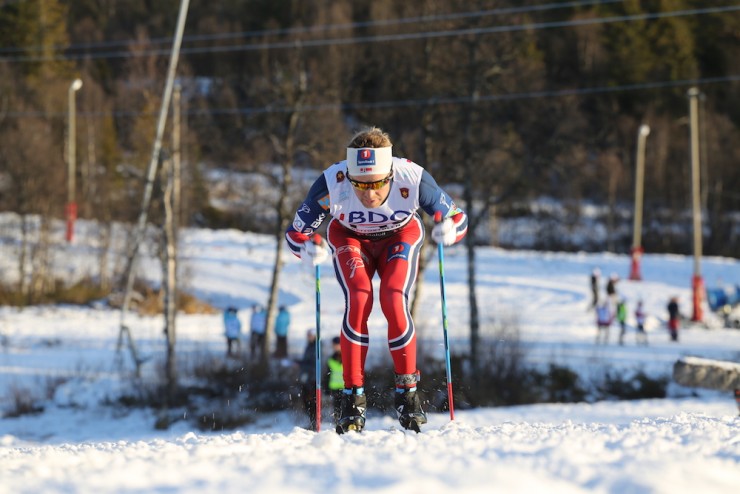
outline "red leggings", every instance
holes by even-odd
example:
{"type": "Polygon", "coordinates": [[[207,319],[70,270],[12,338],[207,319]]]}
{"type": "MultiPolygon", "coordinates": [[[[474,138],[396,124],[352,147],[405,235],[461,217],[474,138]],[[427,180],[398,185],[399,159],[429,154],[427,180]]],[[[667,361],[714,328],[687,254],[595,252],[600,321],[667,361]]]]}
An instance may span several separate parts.
{"type": "Polygon", "coordinates": [[[416,334],[409,308],[408,299],[417,277],[419,255],[424,239],[423,222],[415,215],[409,223],[392,235],[382,238],[368,238],[358,236],[333,219],[327,228],[327,240],[333,251],[333,261],[336,277],[345,295],[345,309],[341,335],[341,347],[345,388],[364,386],[364,368],[369,342],[367,322],[373,306],[373,276],[377,272],[380,278],[379,301],[384,315],[388,323],[388,343],[396,374],[411,374],[416,372],[416,334]]]}

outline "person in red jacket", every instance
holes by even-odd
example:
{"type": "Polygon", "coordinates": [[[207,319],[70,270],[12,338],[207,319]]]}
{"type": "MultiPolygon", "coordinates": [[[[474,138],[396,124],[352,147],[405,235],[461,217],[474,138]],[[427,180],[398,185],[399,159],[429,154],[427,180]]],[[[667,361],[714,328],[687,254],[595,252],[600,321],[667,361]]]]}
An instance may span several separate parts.
{"type": "Polygon", "coordinates": [[[368,323],[374,299],[372,280],[376,273],[380,277],[379,303],[388,324],[388,343],[395,371],[395,405],[400,423],[404,428],[416,430],[427,420],[416,390],[419,377],[416,360],[416,333],[410,311],[408,298],[417,277],[419,254],[423,245],[425,230],[418,211],[422,210],[431,216],[440,213],[442,220],[435,225],[431,235],[435,242],[450,245],[460,241],[467,232],[467,216],[423,167],[409,160],[392,156],[392,142],[387,133],[378,128],[372,127],[360,131],[351,138],[346,151],[346,159],[333,164],[323,172],[313,184],[286,232],[287,244],[294,254],[312,266],[321,263],[331,255],[336,276],[345,296],[345,309],[340,336],[344,384],[340,416],[336,429],[340,434],[350,430],[362,431],[365,423],[364,367],[369,344],[368,323]],[[309,239],[330,215],[325,242],[316,243],[309,239]]]}

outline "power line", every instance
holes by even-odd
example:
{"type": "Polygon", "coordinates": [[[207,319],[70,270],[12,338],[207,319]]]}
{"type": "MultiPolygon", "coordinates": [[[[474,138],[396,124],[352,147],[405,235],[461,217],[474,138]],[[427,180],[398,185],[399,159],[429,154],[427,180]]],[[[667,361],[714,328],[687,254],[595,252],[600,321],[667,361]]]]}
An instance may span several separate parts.
{"type": "MultiPolygon", "coordinates": [[[[635,21],[653,20],[657,19],[740,11],[740,5],[714,7],[664,12],[626,15],[597,18],[497,26],[482,28],[470,28],[453,30],[429,31],[418,33],[406,33],[386,35],[312,40],[297,40],[268,43],[252,43],[227,46],[199,47],[182,49],[182,53],[191,55],[246,51],[257,51],[271,49],[287,49],[316,47],[399,41],[404,41],[470,35],[483,35],[510,32],[525,31],[635,21]]],[[[164,56],[170,54],[168,49],[155,49],[134,53],[123,51],[90,54],[62,55],[47,57],[20,57],[3,59],[8,62],[34,62],[110,58],[127,58],[137,56],[164,56]]]]}
{"type": "MultiPolygon", "coordinates": [[[[466,12],[392,19],[379,20],[337,24],[329,24],[275,29],[187,36],[183,37],[184,42],[210,41],[259,36],[324,33],[330,31],[335,31],[361,28],[437,22],[487,16],[505,15],[521,13],[541,12],[558,9],[605,5],[615,3],[623,3],[625,0],[583,0],[567,2],[518,7],[512,7],[466,12]]],[[[57,45],[51,48],[58,50],[80,50],[103,47],[127,46],[138,42],[127,38],[126,40],[67,45],[57,45]]],[[[22,47],[0,48],[0,53],[40,52],[45,48],[38,46],[34,47],[22,47]]],[[[171,44],[171,38],[165,37],[151,39],[150,44],[171,44]]]]}
{"type": "MultiPolygon", "coordinates": [[[[573,96],[584,96],[628,91],[649,90],[723,83],[740,82],[740,74],[719,77],[638,83],[618,86],[604,86],[588,88],[537,91],[503,94],[495,94],[479,96],[433,97],[422,99],[412,99],[362,103],[348,103],[344,104],[330,103],[304,106],[297,110],[292,106],[270,107],[219,108],[207,110],[190,110],[185,113],[190,116],[209,115],[223,116],[234,115],[252,115],[290,112],[346,111],[406,107],[427,107],[445,105],[471,104],[573,96]]],[[[67,112],[7,112],[4,116],[14,118],[56,118],[65,116],[67,112]]],[[[130,118],[154,114],[150,112],[118,111],[112,113],[114,117],[123,117],[130,118]]],[[[100,117],[111,114],[110,112],[77,112],[82,116],[100,117]]]]}

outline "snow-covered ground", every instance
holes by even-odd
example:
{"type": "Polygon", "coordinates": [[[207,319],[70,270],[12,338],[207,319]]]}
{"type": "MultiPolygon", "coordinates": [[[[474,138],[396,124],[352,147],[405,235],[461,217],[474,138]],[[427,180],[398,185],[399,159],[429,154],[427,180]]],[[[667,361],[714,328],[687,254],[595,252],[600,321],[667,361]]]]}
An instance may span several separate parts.
{"type": "MultiPolygon", "coordinates": [[[[183,419],[166,431],[154,430],[154,411],[123,412],[99,404],[123,386],[120,368],[130,366],[127,351],[117,352],[121,314],[104,307],[45,306],[22,309],[0,307],[0,408],[6,412],[21,393],[31,393],[46,406],[42,414],[0,419],[0,493],[199,492],[382,492],[386,493],[489,492],[600,492],[731,493],[740,485],[740,417],[731,393],[670,386],[668,399],[456,410],[453,422],[448,413],[432,414],[421,434],[401,431],[394,417],[370,413],[364,433],[337,436],[326,419],[319,434],[299,427],[305,423],[291,411],[260,416],[257,422],[234,431],[200,432],[183,419]]],[[[664,326],[667,298],[678,295],[683,313],[691,316],[691,257],[646,254],[642,267],[643,281],[628,281],[629,257],[610,254],[565,254],[481,248],[477,254],[478,301],[486,335],[498,320],[516,321],[528,359],[535,364],[560,363],[587,375],[607,369],[642,370],[650,374],[670,376],[673,363],[683,355],[740,362],[740,330],[724,329],[710,313],[705,318],[712,328],[683,327],[678,342],[670,342],[664,326]],[[631,312],[640,298],[648,311],[648,347],[637,346],[631,328],[624,346],[616,345],[617,328],[613,328],[609,346],[595,346],[595,317],[589,309],[589,273],[598,266],[606,278],[612,271],[623,278],[617,285],[631,312]]],[[[234,231],[185,230],[181,242],[182,266],[187,290],[218,307],[239,306],[245,327],[252,303],[266,303],[274,254],[273,238],[234,231]]],[[[288,257],[280,289],[280,302],[288,305],[294,318],[288,343],[294,355],[302,351],[305,331],[315,323],[314,275],[299,262],[288,257]]],[[[465,251],[455,246],[446,250],[445,267],[452,352],[467,350],[467,299],[465,251]]],[[[224,355],[221,315],[179,315],[177,323],[177,351],[224,355]]],[[[434,257],[425,271],[417,327],[424,346],[443,353],[437,262],[434,257]]],[[[141,354],[149,358],[143,369],[144,378],[160,372],[155,366],[165,351],[161,317],[144,318],[129,314],[124,317],[141,354]]],[[[82,221],[75,246],[59,241],[57,264],[68,274],[93,272],[96,261],[82,221]]],[[[322,334],[325,342],[337,333],[342,312],[341,293],[329,264],[322,267],[322,334]]],[[[707,287],[739,282],[740,266],[737,259],[703,258],[701,268],[707,287]]],[[[388,363],[382,317],[377,306],[371,321],[370,361],[388,363]]],[[[10,243],[0,245],[0,273],[12,278],[14,269],[10,243]]],[[[161,268],[147,259],[141,268],[155,280],[161,268]]]]}

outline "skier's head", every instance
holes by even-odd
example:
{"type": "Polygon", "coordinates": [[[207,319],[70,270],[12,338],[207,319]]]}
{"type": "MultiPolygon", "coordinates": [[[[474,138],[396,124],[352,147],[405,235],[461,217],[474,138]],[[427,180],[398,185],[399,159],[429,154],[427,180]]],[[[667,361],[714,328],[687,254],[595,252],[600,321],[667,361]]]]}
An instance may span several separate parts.
{"type": "Polygon", "coordinates": [[[375,126],[362,130],[355,134],[350,141],[347,148],[347,168],[349,177],[355,179],[359,178],[364,182],[375,182],[381,180],[390,175],[392,168],[392,144],[388,134],[375,126]]]}
{"type": "Polygon", "coordinates": [[[336,345],[340,345],[341,340],[339,336],[337,336],[332,339],[332,344],[336,346],[336,345]]]}
{"type": "Polygon", "coordinates": [[[309,329],[308,329],[306,333],[306,337],[309,342],[315,341],[316,339],[316,333],[315,329],[311,328],[309,329]]]}

